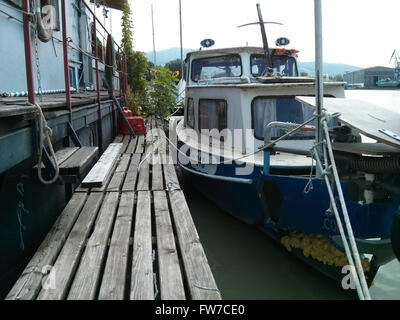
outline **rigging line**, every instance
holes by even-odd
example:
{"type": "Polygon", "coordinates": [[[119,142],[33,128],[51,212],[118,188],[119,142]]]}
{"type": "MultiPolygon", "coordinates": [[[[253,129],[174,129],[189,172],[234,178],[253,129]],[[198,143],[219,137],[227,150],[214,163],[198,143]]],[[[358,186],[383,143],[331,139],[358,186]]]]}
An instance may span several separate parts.
{"type": "Polygon", "coordinates": [[[358,274],[360,278],[361,286],[363,290],[366,299],[369,300],[371,299],[363,270],[360,259],[357,247],[355,242],[350,220],[348,215],[347,208],[345,201],[336,166],[332,149],[331,142],[329,136],[329,131],[325,114],[321,122],[322,122],[322,129],[325,135],[326,146],[330,160],[333,174],[335,180],[337,192],[338,192],[346,227],[350,241],[350,243],[353,253],[356,264],[356,269],[358,274]]]}
{"type": "Polygon", "coordinates": [[[0,2],[0,5],[2,5],[6,7],[10,8],[22,13],[30,16],[34,16],[34,14],[25,11],[17,8],[11,5],[9,5],[3,2],[0,2]]]}
{"type": "Polygon", "coordinates": [[[15,20],[21,23],[23,23],[23,21],[8,13],[2,10],[0,10],[0,12],[7,16],[9,18],[7,19],[15,20]]]}
{"type": "MultiPolygon", "coordinates": [[[[218,165],[221,164],[230,164],[234,161],[236,162],[244,158],[250,157],[269,148],[278,142],[286,138],[294,133],[306,125],[314,120],[315,120],[316,116],[313,116],[313,117],[306,121],[287,133],[272,142],[268,143],[268,144],[261,147],[260,149],[248,154],[246,154],[237,158],[223,161],[213,162],[212,161],[211,164],[218,165]]],[[[189,156],[180,150],[179,149],[169,138],[164,135],[165,139],[169,141],[172,146],[180,153],[186,157],[187,159],[192,160],[196,163],[203,164],[197,158],[195,159],[189,156]]],[[[205,164],[210,164],[211,163],[204,163],[205,164]]],[[[202,152],[201,149],[200,152],[202,152]]]]}

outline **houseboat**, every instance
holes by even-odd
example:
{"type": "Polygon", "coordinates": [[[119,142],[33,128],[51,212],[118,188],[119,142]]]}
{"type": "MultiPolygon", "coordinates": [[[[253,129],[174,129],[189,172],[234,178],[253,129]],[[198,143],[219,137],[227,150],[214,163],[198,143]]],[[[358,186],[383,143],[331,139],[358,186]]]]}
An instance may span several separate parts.
{"type": "Polygon", "coordinates": [[[108,8],[122,10],[122,1],[107,0],[107,8],[100,1],[52,0],[0,0],[0,220],[0,297],[4,297],[18,277],[69,199],[74,190],[102,152],[115,137],[117,130],[117,105],[126,89],[126,61],[122,50],[105,27],[104,21],[109,22],[108,8]],[[81,162],[67,168],[59,166],[61,159],[54,160],[53,154],[62,150],[70,155],[74,152],[82,153],[81,162]]]}

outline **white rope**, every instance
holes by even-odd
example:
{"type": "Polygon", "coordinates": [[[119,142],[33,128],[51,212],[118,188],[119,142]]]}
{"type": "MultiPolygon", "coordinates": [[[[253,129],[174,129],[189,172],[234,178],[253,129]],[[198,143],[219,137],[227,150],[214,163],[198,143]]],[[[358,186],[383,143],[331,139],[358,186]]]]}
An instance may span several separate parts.
{"type": "Polygon", "coordinates": [[[39,113],[39,122],[38,120],[39,128],[39,149],[38,172],[38,179],[44,184],[52,184],[58,179],[59,175],[59,168],[53,147],[50,138],[52,134],[52,130],[47,124],[46,120],[43,114],[41,107],[36,103],[39,113]],[[44,143],[45,140],[47,140],[53,160],[53,162],[56,171],[54,176],[52,179],[48,180],[43,179],[42,174],[42,162],[44,143]]]}

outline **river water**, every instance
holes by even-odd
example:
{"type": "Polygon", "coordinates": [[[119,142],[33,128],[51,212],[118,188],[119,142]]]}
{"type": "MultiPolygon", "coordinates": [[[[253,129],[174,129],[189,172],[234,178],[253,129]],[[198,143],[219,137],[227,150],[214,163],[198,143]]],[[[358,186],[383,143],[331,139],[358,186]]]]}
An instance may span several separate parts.
{"type": "MultiPolygon", "coordinates": [[[[206,198],[193,187],[190,180],[180,175],[185,195],[210,265],[222,295],[223,299],[354,299],[358,298],[353,290],[344,290],[339,283],[333,281],[324,276],[287,252],[285,248],[275,243],[257,228],[241,222],[219,208],[212,202],[206,198]]],[[[393,261],[380,268],[370,292],[373,299],[400,299],[400,264],[397,260],[393,261]]],[[[348,90],[345,97],[368,101],[400,113],[400,90],[348,90]]]]}

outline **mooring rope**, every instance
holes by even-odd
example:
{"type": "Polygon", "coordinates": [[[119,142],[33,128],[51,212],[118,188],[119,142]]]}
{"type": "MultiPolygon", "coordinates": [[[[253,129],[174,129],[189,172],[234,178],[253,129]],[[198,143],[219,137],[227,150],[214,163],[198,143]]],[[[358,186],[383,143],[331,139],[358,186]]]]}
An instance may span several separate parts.
{"type": "Polygon", "coordinates": [[[47,122],[44,116],[40,105],[36,103],[36,107],[38,108],[39,114],[38,120],[39,126],[39,149],[38,172],[38,179],[44,184],[51,184],[55,182],[59,177],[59,168],[51,140],[50,138],[52,134],[52,130],[47,124],[47,122]],[[53,178],[49,180],[45,180],[42,176],[42,162],[44,143],[45,140],[47,140],[53,160],[53,163],[55,167],[55,174],[53,178]]]}
{"type": "Polygon", "coordinates": [[[26,230],[26,226],[23,224],[22,219],[22,214],[24,213],[28,214],[29,210],[26,209],[23,202],[24,198],[24,186],[22,182],[21,182],[16,185],[16,189],[20,196],[20,198],[17,204],[17,217],[19,225],[20,245],[20,249],[23,250],[25,248],[23,236],[23,231],[26,230]]]}

